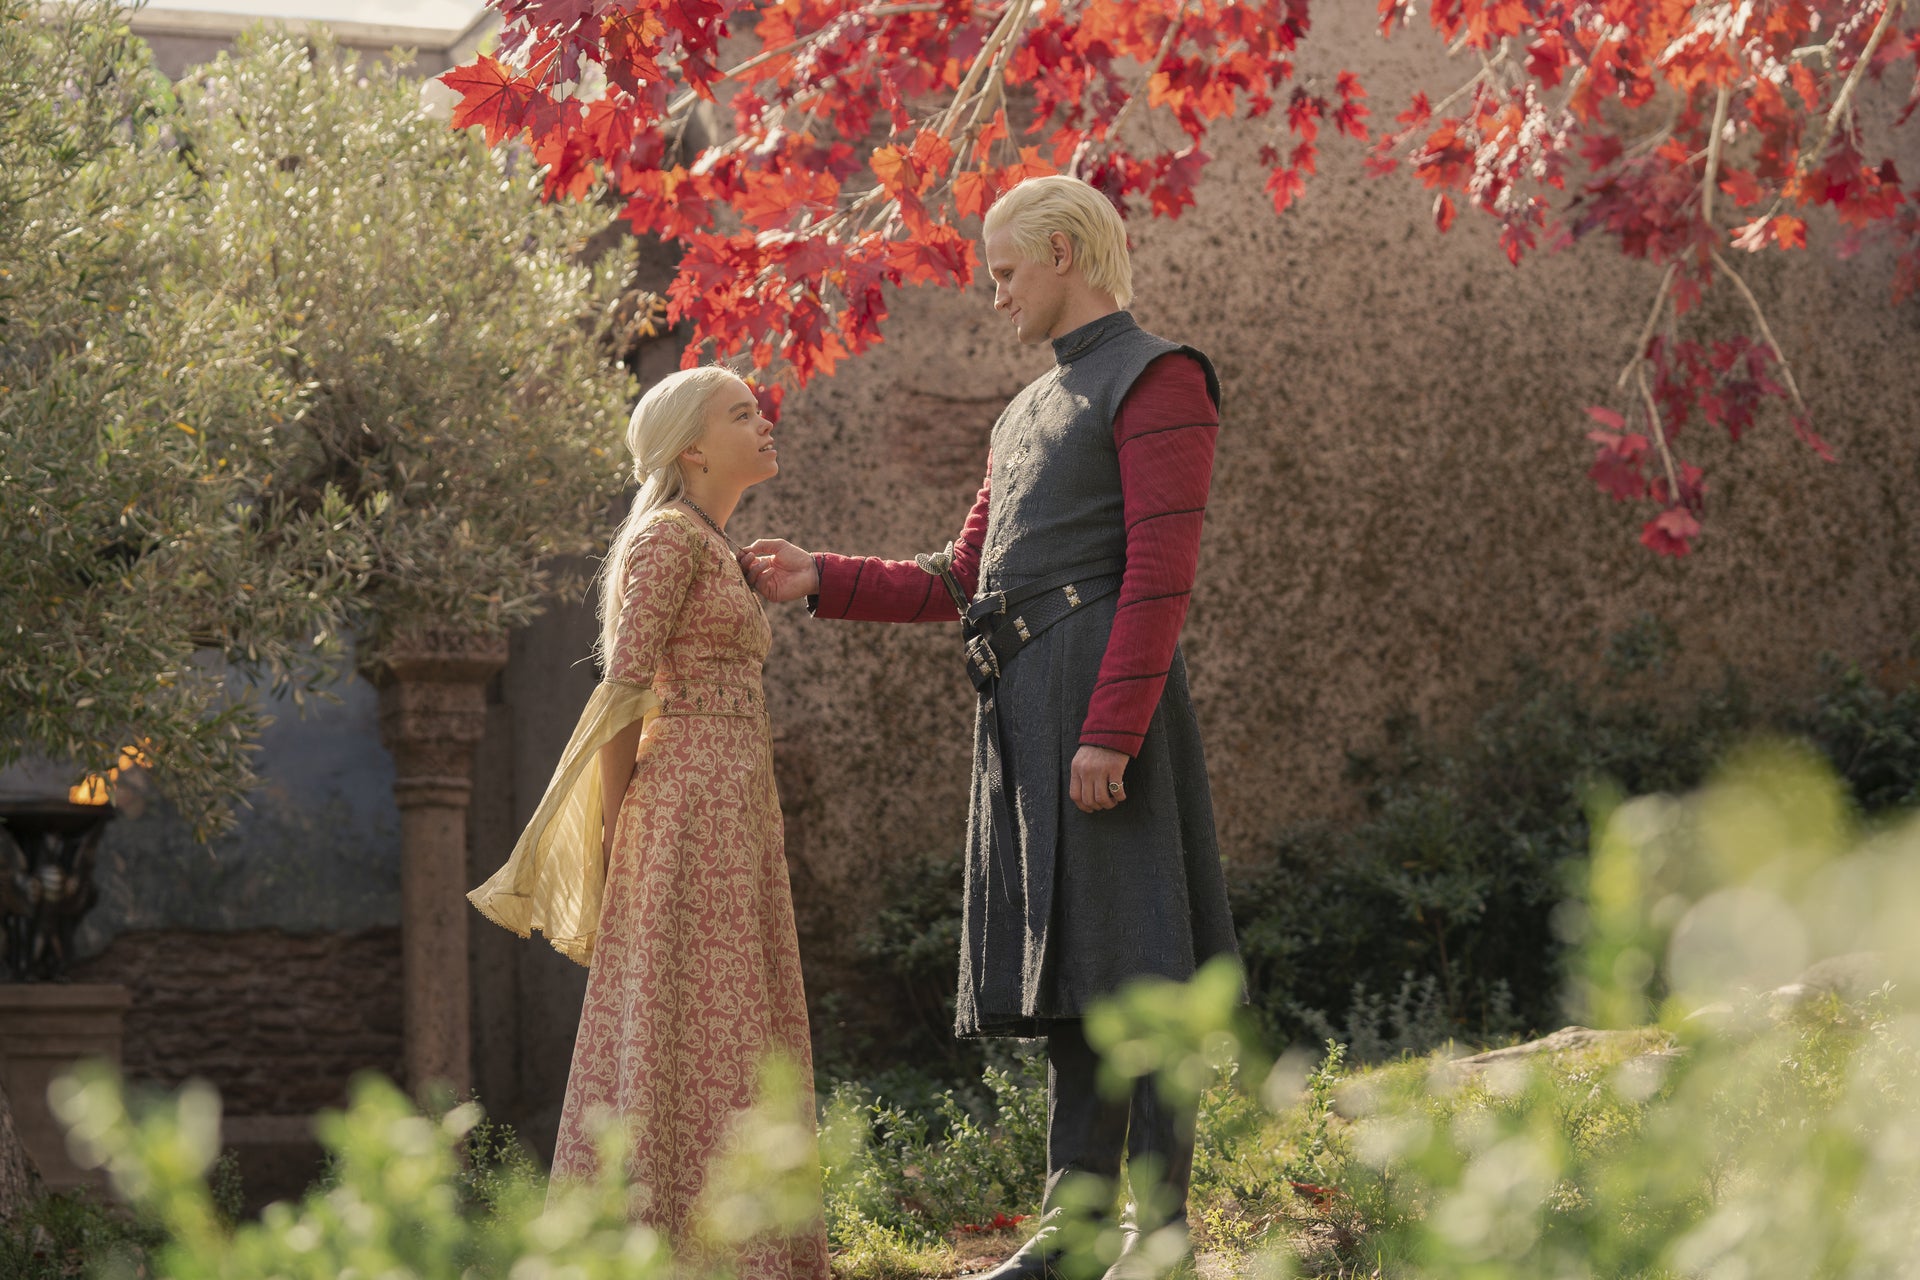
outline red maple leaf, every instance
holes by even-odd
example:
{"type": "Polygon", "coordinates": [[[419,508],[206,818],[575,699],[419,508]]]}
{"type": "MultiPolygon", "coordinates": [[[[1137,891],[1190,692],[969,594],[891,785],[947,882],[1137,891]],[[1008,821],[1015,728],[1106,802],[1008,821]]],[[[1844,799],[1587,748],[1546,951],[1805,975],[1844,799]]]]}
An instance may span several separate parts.
{"type": "Polygon", "coordinates": [[[915,194],[920,188],[921,182],[910,155],[893,146],[884,146],[874,150],[870,159],[870,165],[883,188],[896,198],[915,194]]]}
{"type": "Polygon", "coordinates": [[[1272,171],[1265,187],[1272,199],[1276,214],[1284,213],[1286,209],[1305,189],[1304,179],[1296,169],[1281,166],[1272,171]]]}
{"type": "Polygon", "coordinates": [[[607,75],[611,83],[637,96],[643,84],[665,82],[668,77],[657,61],[667,29],[653,9],[643,8],[629,12],[612,11],[603,15],[600,43],[607,75]]]}
{"type": "Polygon", "coordinates": [[[952,147],[944,135],[933,129],[922,129],[917,134],[910,150],[915,167],[923,176],[921,186],[916,194],[924,194],[934,181],[944,174],[953,157],[952,147]]]}
{"type": "Polygon", "coordinates": [[[1719,184],[1720,189],[1731,197],[1738,206],[1745,207],[1759,202],[1763,195],[1762,189],[1752,173],[1746,170],[1730,168],[1725,170],[1719,184]]]}
{"type": "Polygon", "coordinates": [[[453,111],[452,122],[454,128],[466,128],[479,124],[489,145],[496,145],[507,138],[516,136],[524,129],[533,95],[531,88],[522,77],[515,76],[503,63],[482,52],[473,64],[455,68],[440,77],[441,83],[463,95],[453,111]]]}
{"type": "Polygon", "coordinates": [[[782,402],[785,394],[785,389],[776,383],[766,383],[750,378],[749,383],[758,404],[759,411],[768,421],[776,423],[779,421],[782,402]]]}
{"type": "Polygon", "coordinates": [[[1196,144],[1166,158],[1156,182],[1149,190],[1149,198],[1156,216],[1177,217],[1181,211],[1195,205],[1193,191],[1209,158],[1196,144]]]}
{"type": "Polygon", "coordinates": [[[1527,47],[1526,67],[1528,72],[1545,87],[1552,88],[1559,84],[1569,59],[1569,52],[1563,36],[1556,30],[1549,30],[1527,47]]]}
{"type": "Polygon", "coordinates": [[[829,174],[798,168],[783,168],[775,172],[750,171],[743,176],[745,191],[735,204],[743,217],[756,226],[772,229],[784,227],[801,212],[830,210],[840,187],[829,174]]]}
{"type": "MultiPolygon", "coordinates": [[[[1597,447],[1595,458],[1587,475],[1601,490],[1622,501],[1645,497],[1649,486],[1642,467],[1651,442],[1643,434],[1596,430],[1587,434],[1597,447]]],[[[1589,407],[1588,412],[1598,418],[1605,412],[1617,423],[1620,415],[1589,407]]]]}
{"type": "Polygon", "coordinates": [[[1687,555],[1692,549],[1692,542],[1700,535],[1702,528],[1698,518],[1684,507],[1676,506],[1663,511],[1644,525],[1640,539],[1642,544],[1657,554],[1678,558],[1687,555]]]}
{"type": "Polygon", "coordinates": [[[984,215],[996,197],[992,180],[984,170],[978,171],[969,170],[961,172],[954,180],[953,191],[956,213],[962,217],[978,217],[984,215]]]}
{"type": "Polygon", "coordinates": [[[998,176],[999,184],[1004,190],[1030,177],[1045,176],[1057,173],[1057,169],[1042,158],[1037,147],[1028,146],[1020,148],[1018,161],[1000,170],[998,176]]]}
{"type": "Polygon", "coordinates": [[[888,247],[888,265],[899,274],[903,283],[945,285],[970,283],[976,259],[973,242],[947,225],[931,225],[922,233],[909,240],[891,242],[888,247]]]}

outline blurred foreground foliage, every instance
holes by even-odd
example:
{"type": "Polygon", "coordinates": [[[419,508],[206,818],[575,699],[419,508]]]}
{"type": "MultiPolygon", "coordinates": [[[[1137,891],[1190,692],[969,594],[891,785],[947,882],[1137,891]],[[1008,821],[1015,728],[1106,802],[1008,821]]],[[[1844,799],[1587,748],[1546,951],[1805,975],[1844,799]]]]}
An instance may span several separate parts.
{"type": "Polygon", "coordinates": [[[420,117],[415,88],[401,72],[342,53],[322,34],[300,39],[257,32],[176,86],[162,76],[112,0],[53,5],[0,0],[0,607],[0,766],[34,753],[74,772],[104,775],[134,746],[151,762],[158,787],[206,833],[222,828],[253,779],[249,759],[266,715],[248,687],[260,683],[299,702],[335,677],[358,639],[366,661],[390,635],[425,628],[496,631],[535,613],[554,557],[593,549],[621,480],[617,434],[629,383],[597,338],[618,264],[581,265],[595,222],[591,210],[543,206],[533,164],[420,117]]]}
{"type": "MultiPolygon", "coordinates": [[[[1645,797],[1597,810],[1593,854],[1562,918],[1574,945],[1572,1001],[1594,1028],[1547,1049],[1469,1061],[1438,1054],[1356,1071],[1337,1042],[1317,1061],[1296,1051],[1265,1061],[1231,966],[1206,969],[1192,984],[1141,983],[1089,1018],[1115,1089],[1145,1074],[1202,1109],[1192,1214],[1200,1246],[1238,1274],[1458,1278],[1743,1276],[1750,1280],[1908,1276],[1920,1238],[1920,1014],[1911,995],[1920,972],[1920,824],[1859,827],[1848,791],[1808,753],[1782,747],[1738,752],[1705,789],[1687,798],[1645,797]],[[1780,985],[1824,961],[1854,975],[1831,989],[1780,985]]],[[[104,1251],[105,1274],[142,1260],[151,1276],[633,1276],[666,1275],[676,1264],[654,1234],[626,1224],[630,1192],[617,1179],[544,1197],[535,1171],[457,1157],[478,1109],[423,1117],[388,1084],[364,1081],[352,1108],[322,1126],[337,1163],[330,1183],[237,1228],[222,1220],[202,1179],[213,1158],[217,1102],[203,1089],[132,1110],[109,1076],[73,1077],[57,1098],[80,1150],[102,1162],[164,1246],[104,1251]]],[[[879,1100],[844,1090],[828,1099],[820,1147],[837,1272],[864,1280],[953,1273],[963,1226],[1030,1207],[1040,1176],[1044,1102],[1038,1081],[999,1076],[992,1124],[952,1107],[939,1138],[879,1100]]],[[[718,1244],[805,1218],[821,1174],[803,1127],[782,1119],[776,1084],[710,1198],[718,1244]]],[[[1113,1230],[1087,1226],[1066,1272],[1094,1274],[1117,1245],[1113,1230]]]]}

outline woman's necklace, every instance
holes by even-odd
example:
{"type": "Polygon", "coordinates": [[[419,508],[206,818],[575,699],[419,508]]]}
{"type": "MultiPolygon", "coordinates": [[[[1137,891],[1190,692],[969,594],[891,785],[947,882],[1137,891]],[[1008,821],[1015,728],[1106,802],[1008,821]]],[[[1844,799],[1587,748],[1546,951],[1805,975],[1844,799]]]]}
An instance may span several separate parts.
{"type": "Polygon", "coordinates": [[[715,533],[719,535],[733,552],[735,562],[745,579],[746,570],[739,560],[742,550],[733,541],[721,526],[717,523],[689,496],[683,493],[680,500],[693,510],[715,533]]]}

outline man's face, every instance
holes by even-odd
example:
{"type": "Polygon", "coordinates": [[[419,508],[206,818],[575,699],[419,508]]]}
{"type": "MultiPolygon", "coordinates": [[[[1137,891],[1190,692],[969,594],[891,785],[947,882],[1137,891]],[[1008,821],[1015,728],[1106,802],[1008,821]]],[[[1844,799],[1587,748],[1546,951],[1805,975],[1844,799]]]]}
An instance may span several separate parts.
{"type": "Polygon", "coordinates": [[[1010,228],[1002,227],[987,239],[985,246],[987,265],[995,287],[994,304],[996,311],[1005,312],[1012,321],[1018,341],[1032,345],[1050,340],[1063,314],[1067,298],[1067,279],[1051,261],[1037,262],[1022,256],[1014,245],[1010,228]]]}

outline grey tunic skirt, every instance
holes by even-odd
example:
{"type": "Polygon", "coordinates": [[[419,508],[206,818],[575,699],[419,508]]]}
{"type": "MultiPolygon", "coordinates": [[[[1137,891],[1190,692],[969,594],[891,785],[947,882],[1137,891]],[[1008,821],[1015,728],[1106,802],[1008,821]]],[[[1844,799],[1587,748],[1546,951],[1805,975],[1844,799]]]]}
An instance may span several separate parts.
{"type": "MultiPolygon", "coordinates": [[[[959,1036],[1044,1036],[1053,1020],[1082,1017],[1092,1002],[1140,976],[1188,979],[1204,960],[1236,949],[1219,856],[1203,750],[1178,649],[1143,744],[1125,773],[1126,799],[1114,809],[1084,815],[1068,798],[1071,766],[1114,620],[1119,596],[1109,594],[1047,629],[1013,658],[982,700],[976,726],[956,1031],[959,1036]]],[[[981,570],[981,591],[1005,590],[1071,568],[1125,555],[1126,527],[1112,420],[1129,388],[1154,357],[1179,350],[1201,362],[1217,403],[1217,381],[1204,355],[1146,333],[1121,311],[1055,340],[1056,368],[1021,391],[995,425],[988,526],[981,570]]]]}

